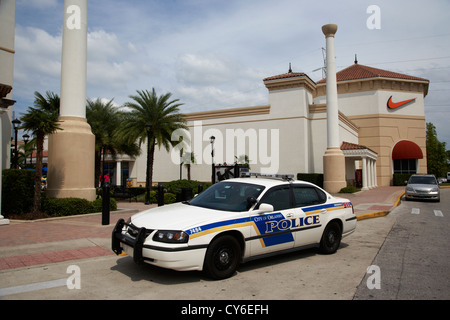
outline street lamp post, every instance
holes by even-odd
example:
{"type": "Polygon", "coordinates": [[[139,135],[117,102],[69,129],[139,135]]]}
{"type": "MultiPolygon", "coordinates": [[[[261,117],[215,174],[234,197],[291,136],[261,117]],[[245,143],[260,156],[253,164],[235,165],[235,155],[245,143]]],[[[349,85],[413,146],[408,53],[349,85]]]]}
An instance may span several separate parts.
{"type": "Polygon", "coordinates": [[[215,172],[214,155],[214,146],[215,136],[211,136],[210,139],[211,147],[212,165],[212,180],[211,180],[214,185],[215,182],[215,172]]]}
{"type": "Polygon", "coordinates": [[[18,127],[21,123],[21,121],[16,118],[12,122],[15,134],[15,138],[14,155],[14,163],[13,165],[14,169],[18,169],[18,143],[17,139],[18,131],[18,127]]]}
{"type": "Polygon", "coordinates": [[[24,163],[26,169],[27,167],[27,159],[26,152],[27,144],[29,141],[30,136],[27,134],[25,134],[22,136],[25,144],[24,154],[25,154],[25,161],[24,163]]]}

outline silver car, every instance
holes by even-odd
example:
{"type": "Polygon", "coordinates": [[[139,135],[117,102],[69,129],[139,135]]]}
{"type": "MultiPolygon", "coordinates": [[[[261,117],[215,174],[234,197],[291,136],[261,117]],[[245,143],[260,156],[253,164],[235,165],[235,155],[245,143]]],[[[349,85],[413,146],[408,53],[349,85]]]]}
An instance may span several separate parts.
{"type": "Polygon", "coordinates": [[[440,190],[439,185],[434,175],[412,175],[407,183],[405,194],[405,198],[408,200],[415,199],[425,199],[434,200],[438,202],[440,201],[440,190]]]}

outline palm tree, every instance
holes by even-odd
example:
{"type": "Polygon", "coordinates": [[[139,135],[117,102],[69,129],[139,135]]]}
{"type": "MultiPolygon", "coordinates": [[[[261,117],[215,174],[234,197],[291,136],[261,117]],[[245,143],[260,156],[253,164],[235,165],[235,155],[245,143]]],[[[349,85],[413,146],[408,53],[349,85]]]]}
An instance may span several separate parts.
{"type": "Polygon", "coordinates": [[[179,141],[171,141],[171,134],[177,129],[187,129],[186,122],[183,115],[179,112],[179,108],[182,104],[178,103],[179,99],[171,100],[171,93],[158,96],[154,88],[149,92],[148,90],[142,91],[137,90],[137,95],[131,95],[132,102],[124,103],[124,107],[131,110],[123,112],[124,118],[119,132],[131,141],[139,141],[139,145],[147,140],[147,162],[146,175],[147,201],[148,203],[149,190],[152,184],[153,166],[155,143],[159,147],[164,146],[167,151],[179,141]]]}
{"type": "Polygon", "coordinates": [[[43,147],[45,136],[53,133],[60,129],[58,119],[59,115],[60,99],[57,94],[47,91],[45,97],[38,92],[35,92],[35,96],[34,107],[29,107],[27,113],[21,117],[22,124],[21,129],[29,132],[36,137],[36,169],[35,180],[34,199],[32,213],[32,217],[36,217],[40,214],[41,201],[40,192],[42,172],[43,147]]]}
{"type": "Polygon", "coordinates": [[[95,100],[88,100],[86,110],[86,118],[96,139],[95,146],[95,181],[102,174],[101,169],[101,156],[107,152],[108,152],[115,158],[116,154],[119,153],[126,154],[132,157],[139,155],[140,151],[139,147],[136,142],[128,143],[122,136],[115,134],[122,120],[122,115],[113,104],[113,100],[106,102],[101,101],[101,99],[95,100]]]}
{"type": "Polygon", "coordinates": [[[196,164],[196,160],[194,152],[187,152],[186,154],[185,152],[183,159],[185,160],[184,165],[187,171],[187,179],[190,180],[191,180],[191,166],[192,164],[196,164]]]}

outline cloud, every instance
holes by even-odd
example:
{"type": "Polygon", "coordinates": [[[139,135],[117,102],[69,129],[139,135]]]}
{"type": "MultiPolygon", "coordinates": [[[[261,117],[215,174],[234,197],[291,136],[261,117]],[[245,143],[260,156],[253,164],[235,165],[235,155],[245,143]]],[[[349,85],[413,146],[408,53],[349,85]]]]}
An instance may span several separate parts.
{"type": "MultiPolygon", "coordinates": [[[[320,27],[327,23],[336,23],[339,27],[336,37],[336,56],[338,70],[353,64],[355,52],[361,64],[431,79],[430,90],[425,103],[440,105],[448,101],[448,92],[444,90],[448,84],[450,59],[429,59],[448,55],[450,48],[450,34],[445,30],[450,2],[432,0],[424,4],[418,1],[393,1],[381,0],[374,2],[348,0],[313,2],[285,0],[231,0],[227,1],[211,0],[133,0],[132,7],[129,1],[109,0],[97,0],[89,3],[88,68],[88,97],[114,98],[118,105],[127,101],[130,94],[155,87],[158,93],[172,92],[174,98],[180,99],[186,110],[197,111],[255,105],[268,103],[268,93],[262,82],[263,78],[287,72],[290,61],[294,71],[305,72],[314,80],[321,79],[321,72],[311,72],[323,66],[322,49],[326,44],[320,27]],[[381,11],[381,30],[369,30],[365,24],[370,15],[365,11],[370,4],[377,4],[381,11]]],[[[43,92],[49,89],[59,93],[62,14],[62,0],[17,0],[16,13],[15,98],[32,97],[34,90],[43,92]]],[[[438,121],[442,121],[449,112],[443,109],[444,115],[438,121]]]]}
{"type": "Polygon", "coordinates": [[[16,3],[20,6],[28,6],[32,7],[41,8],[56,7],[58,4],[58,0],[18,0],[18,3],[16,3]]]}

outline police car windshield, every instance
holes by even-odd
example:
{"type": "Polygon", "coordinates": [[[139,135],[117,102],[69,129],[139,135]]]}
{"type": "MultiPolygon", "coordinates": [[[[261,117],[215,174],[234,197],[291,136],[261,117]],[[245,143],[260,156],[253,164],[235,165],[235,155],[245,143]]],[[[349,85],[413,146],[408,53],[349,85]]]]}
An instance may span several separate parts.
{"type": "Polygon", "coordinates": [[[189,202],[190,205],[207,208],[224,211],[240,212],[249,210],[248,198],[252,197],[256,199],[266,187],[259,185],[227,181],[223,181],[210,187],[189,202]]]}

